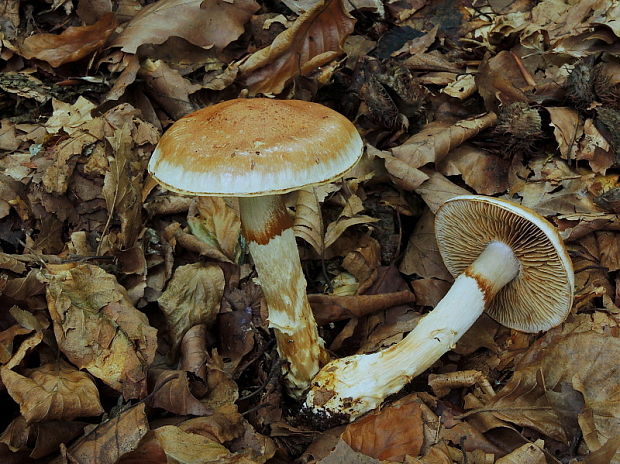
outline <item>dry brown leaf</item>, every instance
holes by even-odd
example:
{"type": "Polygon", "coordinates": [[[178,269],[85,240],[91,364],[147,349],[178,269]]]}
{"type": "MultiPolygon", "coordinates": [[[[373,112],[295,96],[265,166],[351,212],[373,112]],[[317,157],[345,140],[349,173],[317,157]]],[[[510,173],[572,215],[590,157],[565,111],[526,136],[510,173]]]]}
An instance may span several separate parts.
{"type": "Polygon", "coordinates": [[[139,175],[134,175],[131,168],[132,155],[132,139],[129,125],[125,124],[122,128],[116,131],[110,142],[114,151],[114,158],[110,163],[109,171],[106,175],[101,193],[106,202],[108,213],[108,220],[105,227],[106,232],[108,230],[113,217],[119,217],[121,228],[119,237],[121,249],[127,249],[133,246],[142,228],[140,186],[139,175]]]}
{"type": "Polygon", "coordinates": [[[224,273],[219,266],[212,264],[195,263],[177,267],[166,289],[158,301],[161,309],[165,314],[173,345],[173,353],[177,350],[186,332],[192,327],[199,324],[204,324],[209,328],[215,321],[216,316],[219,311],[225,285],[224,273]]]}
{"type": "Polygon", "coordinates": [[[416,303],[420,306],[427,306],[432,307],[436,306],[445,295],[451,287],[451,283],[446,281],[434,278],[421,278],[423,279],[412,280],[411,285],[416,295],[416,303]]]}
{"type": "Polygon", "coordinates": [[[254,348],[254,329],[252,321],[252,310],[249,305],[243,308],[220,314],[218,318],[218,333],[220,341],[221,351],[222,356],[228,360],[226,367],[227,372],[233,373],[245,356],[254,348]]]}
{"type": "Polygon", "coordinates": [[[181,352],[180,369],[191,373],[202,380],[206,380],[207,342],[207,330],[204,324],[199,324],[189,329],[184,336],[180,348],[181,352]]]}
{"type": "Polygon", "coordinates": [[[113,41],[112,46],[120,46],[124,52],[135,53],[140,45],[147,44],[161,44],[171,37],[180,37],[197,46],[205,48],[215,47],[221,50],[243,33],[245,24],[254,12],[258,11],[259,5],[252,0],[237,0],[231,3],[214,0],[160,0],[142,8],[131,20],[120,35],[113,41]]]}
{"type": "Polygon", "coordinates": [[[399,268],[401,272],[408,275],[415,274],[421,277],[439,279],[445,281],[451,281],[452,277],[443,262],[436,241],[434,231],[434,214],[427,208],[422,216],[418,221],[412,234],[410,235],[404,255],[399,268]]]}
{"type": "Polygon", "coordinates": [[[325,248],[323,232],[324,226],[319,199],[316,191],[314,187],[307,187],[309,188],[300,189],[297,193],[296,210],[294,226],[294,230],[295,236],[304,240],[311,245],[318,255],[322,257],[325,248]]]}
{"type": "Polygon", "coordinates": [[[241,81],[248,89],[251,96],[261,93],[266,94],[279,94],[294,76],[303,75],[331,61],[341,54],[344,41],[352,32],[355,21],[344,9],[342,0],[324,0],[298,18],[291,27],[277,36],[269,46],[258,51],[243,60],[239,65],[241,81]]]}
{"type": "Polygon", "coordinates": [[[423,172],[430,177],[415,190],[422,198],[434,215],[441,205],[451,198],[458,195],[469,195],[469,191],[457,185],[441,174],[430,170],[424,167],[423,172]]]}
{"type": "Polygon", "coordinates": [[[591,451],[597,450],[610,439],[620,434],[620,386],[620,373],[617,362],[620,351],[620,339],[586,331],[559,337],[552,331],[531,348],[516,368],[514,376],[504,388],[484,406],[484,410],[490,410],[500,419],[534,428],[544,434],[561,441],[574,438],[568,433],[567,425],[578,420],[585,441],[591,451]]]}
{"type": "Polygon", "coordinates": [[[147,462],[155,464],[175,463],[180,464],[262,464],[275,453],[275,446],[267,439],[262,447],[257,448],[246,445],[236,452],[226,448],[222,443],[237,439],[243,439],[242,435],[250,433],[257,438],[259,437],[243,419],[234,406],[219,409],[212,416],[191,419],[176,426],[169,425],[157,428],[146,435],[141,442],[137,450],[125,456],[120,460],[118,464],[135,464],[147,462]]]}
{"type": "Polygon", "coordinates": [[[391,149],[394,156],[414,168],[419,168],[429,163],[438,163],[452,150],[476,135],[482,130],[493,126],[498,118],[494,113],[488,113],[482,116],[462,120],[449,126],[442,124],[431,125],[411,137],[403,144],[391,149]]]}
{"type": "Polygon", "coordinates": [[[518,64],[520,60],[514,53],[504,50],[493,56],[487,54],[480,65],[475,81],[478,91],[484,100],[487,111],[498,111],[500,107],[509,105],[518,102],[528,102],[528,99],[523,90],[527,88],[528,84],[518,64]]]}
{"type": "Polygon", "coordinates": [[[196,398],[195,398],[190,390],[189,382],[187,372],[178,370],[169,370],[153,369],[149,372],[149,376],[154,380],[153,394],[148,401],[149,406],[163,409],[174,414],[183,415],[203,416],[208,414],[209,410],[196,398]]]}
{"type": "Polygon", "coordinates": [[[114,276],[93,265],[82,264],[70,266],[61,265],[52,269],[47,290],[48,308],[54,324],[54,331],[59,348],[73,364],[99,378],[116,390],[122,392],[125,398],[140,398],[146,394],[146,373],[148,367],[154,358],[156,346],[156,330],[150,326],[145,315],[132,306],[124,289],[117,282],[114,276]]]}
{"type": "Polygon", "coordinates": [[[148,420],[145,413],[145,404],[140,402],[135,406],[100,424],[68,448],[68,453],[71,457],[71,462],[77,464],[110,463],[118,463],[120,457],[136,449],[141,439],[149,430],[148,420]]]}
{"type": "Polygon", "coordinates": [[[571,159],[575,158],[576,152],[578,147],[577,143],[581,138],[583,134],[583,123],[577,110],[573,108],[563,107],[548,107],[546,108],[550,115],[551,119],[550,125],[554,128],[554,134],[559,147],[559,151],[564,159],[571,159]]]}
{"type": "Polygon", "coordinates": [[[33,331],[16,324],[12,326],[7,329],[0,332],[0,364],[4,364],[8,362],[11,358],[13,354],[13,343],[14,339],[18,336],[27,334],[33,331]]]}
{"type": "Polygon", "coordinates": [[[341,296],[316,294],[318,295],[308,295],[308,299],[311,305],[317,324],[320,326],[333,322],[354,317],[360,317],[378,311],[385,310],[398,305],[415,302],[416,298],[414,294],[407,290],[398,292],[383,294],[363,295],[341,296]]]}
{"type": "Polygon", "coordinates": [[[87,26],[70,27],[58,35],[43,33],[33,35],[25,39],[20,48],[20,53],[27,58],[36,58],[47,62],[53,67],[57,67],[63,64],[80,60],[103,46],[116,27],[116,19],[114,13],[108,13],[95,23],[87,26]]]}
{"type": "Polygon", "coordinates": [[[415,399],[411,401],[403,401],[389,406],[377,413],[369,414],[347,426],[341,438],[353,449],[369,456],[383,460],[401,462],[408,455],[414,457],[419,455],[423,442],[423,427],[422,414],[419,403],[415,399]]]}
{"type": "Polygon", "coordinates": [[[519,464],[523,463],[534,464],[547,464],[546,454],[542,450],[544,447],[544,442],[538,439],[537,443],[528,443],[516,449],[509,454],[497,460],[494,464],[519,464]]]}
{"type": "Polygon", "coordinates": [[[351,448],[344,440],[340,439],[331,453],[316,463],[319,464],[339,464],[343,463],[358,464],[380,464],[382,461],[366,455],[351,448]]]}
{"type": "Polygon", "coordinates": [[[99,400],[99,393],[95,384],[89,375],[74,368],[61,360],[59,363],[50,363],[34,369],[25,369],[22,376],[15,371],[5,368],[1,370],[2,380],[12,398],[19,404],[21,413],[28,423],[55,420],[71,420],[77,417],[96,416],[104,412],[99,400]]]}
{"type": "Polygon", "coordinates": [[[143,79],[150,90],[149,94],[175,119],[179,119],[189,113],[197,109],[195,105],[190,101],[190,95],[202,88],[201,84],[194,84],[180,74],[178,70],[174,69],[162,60],[153,60],[149,58],[142,62],[138,73],[139,77],[143,79]]]}
{"type": "Polygon", "coordinates": [[[241,253],[240,243],[241,225],[239,215],[237,211],[226,203],[224,199],[217,197],[201,197],[197,199],[196,209],[199,214],[188,218],[188,223],[191,233],[206,243],[217,248],[233,262],[237,262],[241,253]]]}
{"type": "Polygon", "coordinates": [[[13,452],[26,451],[30,458],[37,459],[42,458],[56,452],[61,444],[69,442],[81,434],[87,423],[76,421],[49,421],[38,423],[27,424],[23,416],[18,416],[9,424],[0,437],[0,442],[6,444],[9,449],[13,452]]]}
{"type": "Polygon", "coordinates": [[[437,167],[440,172],[447,176],[458,175],[462,175],[464,182],[478,194],[491,195],[505,192],[508,188],[508,173],[510,165],[510,161],[488,153],[484,151],[468,145],[462,145],[451,151],[441,162],[437,167]]]}

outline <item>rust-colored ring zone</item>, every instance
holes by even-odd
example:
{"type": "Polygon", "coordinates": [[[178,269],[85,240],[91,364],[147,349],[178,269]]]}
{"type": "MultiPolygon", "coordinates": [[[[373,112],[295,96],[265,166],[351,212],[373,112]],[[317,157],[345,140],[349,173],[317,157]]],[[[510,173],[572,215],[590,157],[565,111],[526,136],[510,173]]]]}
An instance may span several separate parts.
{"type": "Polygon", "coordinates": [[[522,217],[519,213],[521,206],[502,200],[485,197],[480,201],[474,196],[447,201],[437,213],[435,227],[439,250],[449,271],[456,276],[462,273],[482,252],[491,241],[498,241],[509,245],[520,264],[520,273],[499,292],[488,305],[487,312],[492,317],[508,327],[528,332],[546,330],[562,322],[572,307],[572,267],[552,225],[539,216],[533,223],[527,210],[522,217]],[[555,232],[551,236],[543,228],[555,232]]]}

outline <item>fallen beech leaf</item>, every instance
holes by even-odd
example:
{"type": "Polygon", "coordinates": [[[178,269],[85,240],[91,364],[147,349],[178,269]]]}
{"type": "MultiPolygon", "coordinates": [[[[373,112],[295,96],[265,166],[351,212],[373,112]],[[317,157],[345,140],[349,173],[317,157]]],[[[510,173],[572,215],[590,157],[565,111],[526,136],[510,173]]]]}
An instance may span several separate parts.
{"type": "Polygon", "coordinates": [[[241,253],[239,242],[241,230],[241,226],[239,214],[220,197],[199,197],[196,201],[196,208],[199,214],[188,218],[188,224],[193,235],[212,246],[217,248],[233,262],[237,261],[241,253]]]}
{"type": "Polygon", "coordinates": [[[215,47],[222,49],[235,40],[244,32],[244,25],[258,9],[259,5],[252,0],[236,0],[232,2],[222,2],[215,0],[160,0],[142,8],[132,19],[112,45],[121,47],[124,52],[135,53],[141,44],[162,44],[169,38],[175,36],[180,37],[197,46],[205,48],[215,47]]]}
{"type": "Polygon", "coordinates": [[[197,109],[190,100],[190,95],[202,88],[201,84],[194,84],[180,74],[178,70],[174,69],[162,60],[157,60],[147,59],[142,62],[138,73],[139,77],[143,79],[150,90],[150,95],[175,119],[179,119],[189,113],[197,109]]]}
{"type": "Polygon", "coordinates": [[[503,159],[496,155],[489,154],[482,150],[466,145],[461,145],[449,153],[439,164],[438,169],[441,173],[448,176],[460,174],[467,185],[479,194],[490,195],[505,192],[508,188],[508,173],[511,162],[507,159],[503,159]]]}
{"type": "Polygon", "coordinates": [[[204,324],[209,328],[215,321],[216,316],[219,311],[225,284],[224,273],[219,266],[212,264],[195,263],[177,267],[166,289],[158,301],[161,309],[165,314],[173,345],[173,352],[175,352],[180,344],[185,333],[192,327],[198,324],[204,324]]]}
{"type": "Polygon", "coordinates": [[[548,107],[546,108],[550,115],[551,119],[550,125],[554,128],[554,134],[561,154],[564,159],[571,159],[575,158],[575,150],[577,146],[575,142],[582,138],[583,130],[583,123],[576,109],[565,107],[548,107]]]}
{"type": "Polygon", "coordinates": [[[68,448],[68,453],[75,464],[112,463],[118,462],[120,457],[137,448],[141,438],[149,431],[149,426],[145,411],[144,402],[139,404],[100,424],[68,448]]]}
{"type": "Polygon", "coordinates": [[[610,439],[620,434],[619,410],[620,386],[617,360],[620,355],[620,339],[588,331],[559,337],[552,331],[532,346],[524,358],[517,366],[513,378],[485,405],[484,410],[490,410],[500,419],[533,428],[548,436],[560,440],[567,440],[566,419],[578,420],[585,442],[591,451],[597,450],[610,439]],[[573,391],[582,394],[576,396],[573,391]]]}
{"type": "Polygon", "coordinates": [[[482,116],[462,120],[449,126],[441,125],[431,125],[411,137],[403,144],[391,149],[394,156],[414,168],[419,168],[429,163],[438,163],[452,150],[476,135],[482,130],[493,126],[497,120],[495,113],[488,113],[482,116]]]}
{"type": "Polygon", "coordinates": [[[114,13],[109,13],[102,16],[100,20],[90,26],[70,27],[58,35],[43,33],[33,35],[25,39],[20,49],[20,53],[28,59],[35,58],[48,62],[53,67],[57,67],[63,64],[80,60],[103,46],[116,27],[116,19],[114,13]]]}
{"type": "Polygon", "coordinates": [[[12,398],[20,405],[20,411],[28,423],[55,420],[71,420],[77,417],[96,416],[104,412],[99,400],[99,393],[96,386],[89,375],[74,368],[67,363],[61,361],[57,363],[50,363],[34,369],[24,369],[25,376],[6,368],[1,369],[2,380],[12,398]]]}
{"type": "Polygon", "coordinates": [[[343,217],[329,224],[327,227],[325,235],[325,247],[327,248],[333,244],[344,232],[348,228],[354,225],[374,223],[380,220],[367,215],[358,215],[354,217],[343,217]]]}
{"type": "Polygon", "coordinates": [[[183,337],[180,348],[181,352],[180,369],[192,373],[202,380],[206,380],[207,342],[207,330],[204,324],[198,324],[188,330],[183,337]]]}
{"type": "Polygon", "coordinates": [[[0,436],[0,443],[4,443],[12,452],[27,451],[31,459],[38,459],[44,457],[56,451],[61,444],[69,442],[81,434],[87,423],[76,421],[50,421],[28,424],[23,416],[18,416],[10,423],[0,436]]]}
{"type": "Polygon", "coordinates": [[[311,245],[318,255],[322,257],[325,248],[323,232],[324,227],[319,200],[316,190],[312,187],[308,187],[297,191],[296,212],[294,226],[294,230],[295,236],[304,240],[311,245]]]}
{"type": "Polygon", "coordinates": [[[242,83],[247,87],[251,96],[261,93],[266,94],[279,94],[294,76],[303,75],[331,61],[341,54],[344,41],[352,32],[355,21],[344,9],[342,0],[325,0],[316,4],[313,8],[297,18],[291,27],[277,36],[269,46],[258,51],[243,60],[239,66],[242,83]]]}
{"type": "Polygon", "coordinates": [[[416,298],[414,294],[407,290],[398,292],[383,294],[363,295],[341,296],[316,294],[318,295],[308,295],[308,299],[311,305],[316,321],[319,326],[332,322],[355,317],[360,317],[381,310],[385,310],[398,305],[414,302],[416,298]]]}
{"type": "Polygon", "coordinates": [[[337,443],[333,451],[329,455],[317,462],[317,464],[340,464],[344,463],[359,464],[381,464],[379,460],[354,450],[351,446],[347,444],[344,440],[340,439],[337,443]]]}
{"type": "Polygon", "coordinates": [[[137,176],[132,175],[131,163],[132,159],[132,139],[129,126],[127,123],[113,135],[110,141],[115,155],[110,164],[109,171],[106,175],[101,193],[106,202],[108,213],[108,219],[105,229],[107,230],[113,217],[120,217],[121,232],[119,236],[121,248],[126,249],[131,248],[135,243],[142,228],[141,213],[142,206],[140,193],[141,187],[137,176]]]}
{"type": "Polygon", "coordinates": [[[415,401],[403,401],[389,406],[377,413],[371,413],[347,426],[341,437],[352,449],[382,460],[402,462],[406,455],[415,457],[419,455],[423,444],[423,427],[422,414],[419,403],[415,401]]]}
{"type": "Polygon", "coordinates": [[[209,410],[196,398],[192,394],[190,390],[187,372],[178,370],[168,370],[154,369],[149,372],[149,376],[154,379],[153,393],[148,402],[149,406],[163,409],[177,415],[185,415],[202,416],[208,414],[209,410]]]}
{"type": "Polygon", "coordinates": [[[523,463],[534,464],[547,464],[546,454],[542,450],[544,447],[544,442],[538,439],[537,443],[528,443],[516,449],[509,454],[497,460],[495,464],[519,464],[523,463]]]}
{"type": "Polygon", "coordinates": [[[32,330],[20,326],[16,324],[1,332],[0,333],[0,364],[4,364],[8,362],[11,358],[13,353],[13,342],[14,338],[20,335],[24,335],[30,333],[32,330]]]}
{"type": "Polygon", "coordinates": [[[454,196],[461,195],[468,195],[470,192],[452,182],[441,174],[426,168],[422,171],[430,177],[415,190],[422,197],[424,201],[433,213],[434,214],[443,203],[454,196]]]}
{"type": "Polygon", "coordinates": [[[445,281],[451,281],[452,277],[443,262],[436,241],[434,231],[434,214],[427,208],[416,224],[415,228],[408,241],[404,256],[401,262],[399,269],[402,273],[409,275],[414,274],[424,278],[430,278],[439,279],[445,281]]]}
{"type": "Polygon", "coordinates": [[[144,313],[136,310],[130,302],[124,288],[119,285],[114,276],[93,265],[81,264],[66,269],[62,267],[51,269],[47,291],[47,298],[49,311],[53,321],[55,336],[60,349],[72,363],[82,369],[86,369],[93,375],[102,380],[115,390],[122,392],[125,398],[140,398],[146,394],[146,370],[154,358],[156,346],[156,330],[150,326],[144,313]]]}

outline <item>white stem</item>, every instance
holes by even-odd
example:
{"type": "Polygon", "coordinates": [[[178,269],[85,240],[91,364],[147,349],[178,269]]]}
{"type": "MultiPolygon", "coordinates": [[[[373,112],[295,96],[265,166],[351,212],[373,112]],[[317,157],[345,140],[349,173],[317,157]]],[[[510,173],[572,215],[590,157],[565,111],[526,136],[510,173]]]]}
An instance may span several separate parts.
{"type": "Polygon", "coordinates": [[[273,195],[240,199],[240,211],[243,230],[256,268],[261,286],[269,311],[269,326],[274,329],[279,355],[284,360],[285,382],[291,394],[298,397],[307,389],[311,380],[319,370],[320,364],[326,357],[322,340],[319,336],[316,323],[306,295],[306,281],[300,263],[300,259],[291,221],[281,196],[273,195]]]}
{"type": "Polygon", "coordinates": [[[416,327],[401,342],[377,353],[352,356],[335,360],[327,364],[312,381],[312,386],[304,405],[319,418],[339,417],[351,420],[379,406],[387,396],[397,392],[413,378],[428,368],[446,352],[453,348],[456,343],[478,318],[494,295],[518,274],[520,266],[509,246],[499,242],[491,242],[475,262],[458,277],[449,291],[432,312],[422,318],[416,327]]]}

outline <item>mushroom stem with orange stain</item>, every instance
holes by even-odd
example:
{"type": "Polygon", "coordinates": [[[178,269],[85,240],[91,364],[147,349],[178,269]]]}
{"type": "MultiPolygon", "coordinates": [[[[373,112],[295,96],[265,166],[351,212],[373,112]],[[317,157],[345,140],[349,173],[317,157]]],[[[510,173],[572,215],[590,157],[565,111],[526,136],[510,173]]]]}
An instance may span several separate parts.
{"type": "Polygon", "coordinates": [[[244,235],[247,240],[269,311],[269,326],[274,329],[279,354],[284,361],[286,387],[293,396],[298,397],[305,391],[321,365],[327,361],[328,356],[323,346],[323,340],[319,337],[314,317],[306,293],[306,282],[300,263],[299,254],[292,226],[293,222],[289,215],[281,195],[269,195],[258,197],[239,198],[241,222],[244,235]]]}
{"type": "Polygon", "coordinates": [[[457,278],[449,291],[432,312],[423,317],[415,328],[401,342],[377,353],[351,356],[335,360],[327,364],[313,380],[305,405],[318,419],[324,416],[326,420],[332,417],[351,420],[379,406],[388,395],[398,392],[413,378],[427,369],[446,352],[454,348],[455,344],[480,316],[497,292],[517,276],[520,264],[509,246],[501,242],[494,241],[488,244],[480,256],[457,278]]]}

